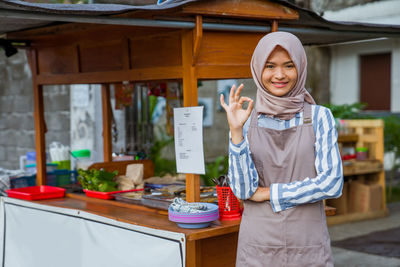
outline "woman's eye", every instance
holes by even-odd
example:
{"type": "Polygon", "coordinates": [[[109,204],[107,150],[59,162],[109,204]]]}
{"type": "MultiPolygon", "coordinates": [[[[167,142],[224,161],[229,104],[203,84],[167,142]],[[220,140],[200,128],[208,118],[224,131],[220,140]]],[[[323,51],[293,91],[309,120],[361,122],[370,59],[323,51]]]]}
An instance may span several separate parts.
{"type": "Polygon", "coordinates": [[[266,68],[271,69],[275,67],[272,65],[266,65],[265,69],[266,68]]]}
{"type": "Polygon", "coordinates": [[[295,67],[294,64],[290,64],[286,65],[286,68],[291,69],[295,67]]]}

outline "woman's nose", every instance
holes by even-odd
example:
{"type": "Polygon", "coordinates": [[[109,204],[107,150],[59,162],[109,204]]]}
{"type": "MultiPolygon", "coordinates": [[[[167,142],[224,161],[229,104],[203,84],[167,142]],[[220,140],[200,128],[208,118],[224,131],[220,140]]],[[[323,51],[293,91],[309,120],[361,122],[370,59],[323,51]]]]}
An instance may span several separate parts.
{"type": "Polygon", "coordinates": [[[283,79],[285,77],[285,73],[283,69],[281,68],[276,68],[275,78],[276,77],[278,79],[283,79]]]}

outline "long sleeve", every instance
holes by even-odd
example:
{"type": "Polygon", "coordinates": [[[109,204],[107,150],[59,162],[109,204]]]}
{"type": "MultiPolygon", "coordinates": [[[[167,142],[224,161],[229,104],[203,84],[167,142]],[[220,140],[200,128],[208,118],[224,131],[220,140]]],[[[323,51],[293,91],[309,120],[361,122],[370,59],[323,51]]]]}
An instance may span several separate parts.
{"type": "Polygon", "coordinates": [[[229,184],[232,190],[236,197],[240,199],[247,199],[251,197],[255,192],[258,186],[259,177],[252,159],[250,153],[249,145],[247,137],[247,132],[249,123],[249,119],[244,126],[243,134],[244,138],[241,143],[236,145],[232,143],[231,138],[229,138],[229,165],[228,176],[229,184]]]}
{"type": "Polygon", "coordinates": [[[342,164],[337,143],[337,132],[335,128],[335,124],[334,119],[329,109],[319,106],[314,106],[314,116],[313,116],[315,136],[315,166],[317,173],[317,177],[308,177],[302,180],[290,183],[275,183],[270,186],[270,201],[273,211],[277,212],[302,204],[315,202],[329,198],[337,198],[341,196],[343,184],[343,173],[342,164]]]}

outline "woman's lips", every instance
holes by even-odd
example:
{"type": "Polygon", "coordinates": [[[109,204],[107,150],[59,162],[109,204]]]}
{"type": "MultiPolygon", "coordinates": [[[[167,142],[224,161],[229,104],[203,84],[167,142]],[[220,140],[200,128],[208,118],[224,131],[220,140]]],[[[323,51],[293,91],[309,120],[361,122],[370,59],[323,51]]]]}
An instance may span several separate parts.
{"type": "Polygon", "coordinates": [[[282,88],[286,86],[287,84],[287,82],[272,82],[273,85],[278,88],[282,88]]]}

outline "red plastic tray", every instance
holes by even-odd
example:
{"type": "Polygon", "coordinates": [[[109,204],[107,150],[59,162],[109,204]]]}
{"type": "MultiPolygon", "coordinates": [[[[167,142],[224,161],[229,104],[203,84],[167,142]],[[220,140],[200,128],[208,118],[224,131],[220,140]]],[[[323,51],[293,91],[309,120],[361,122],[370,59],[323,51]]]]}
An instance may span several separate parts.
{"type": "Polygon", "coordinates": [[[66,189],[58,187],[43,185],[41,186],[33,186],[6,190],[7,193],[9,197],[27,200],[37,200],[55,198],[59,198],[64,197],[66,189]]]}
{"type": "Polygon", "coordinates": [[[142,191],[145,189],[135,189],[119,191],[104,192],[88,190],[87,189],[83,189],[84,193],[85,191],[86,196],[95,198],[106,199],[112,199],[116,198],[112,195],[114,194],[119,193],[131,192],[138,191],[142,191]]]}

